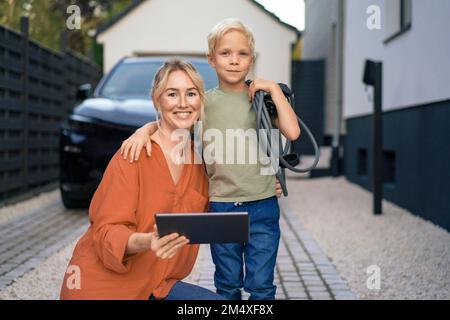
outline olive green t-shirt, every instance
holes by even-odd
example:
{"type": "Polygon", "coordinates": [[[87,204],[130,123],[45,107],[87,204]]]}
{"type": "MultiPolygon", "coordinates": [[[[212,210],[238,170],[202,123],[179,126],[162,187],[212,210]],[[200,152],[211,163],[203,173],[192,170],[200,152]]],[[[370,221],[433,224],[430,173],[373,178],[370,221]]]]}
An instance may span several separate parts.
{"type": "Polygon", "coordinates": [[[209,176],[209,191],[210,201],[227,202],[240,202],[264,199],[275,195],[275,175],[265,153],[259,145],[257,140],[256,121],[256,114],[249,101],[247,92],[234,92],[224,91],[218,87],[206,92],[205,115],[203,126],[203,152],[207,175],[209,176]]]}

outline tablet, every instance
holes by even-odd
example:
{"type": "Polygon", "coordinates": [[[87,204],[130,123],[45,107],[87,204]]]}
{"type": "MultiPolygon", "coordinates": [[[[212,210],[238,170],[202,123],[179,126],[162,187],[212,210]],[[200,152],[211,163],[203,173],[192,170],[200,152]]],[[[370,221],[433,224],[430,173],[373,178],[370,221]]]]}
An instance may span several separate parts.
{"type": "Polygon", "coordinates": [[[160,237],[176,232],[181,235],[185,236],[190,240],[189,244],[218,243],[248,243],[249,229],[248,212],[216,212],[214,213],[156,213],[156,221],[158,232],[160,237]]]}

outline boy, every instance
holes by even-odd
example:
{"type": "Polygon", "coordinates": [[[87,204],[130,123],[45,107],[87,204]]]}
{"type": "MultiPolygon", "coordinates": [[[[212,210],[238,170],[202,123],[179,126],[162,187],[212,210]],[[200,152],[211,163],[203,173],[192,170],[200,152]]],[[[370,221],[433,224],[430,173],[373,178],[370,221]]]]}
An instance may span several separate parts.
{"type": "MultiPolygon", "coordinates": [[[[275,175],[261,175],[262,163],[213,162],[204,162],[209,181],[210,212],[249,212],[250,235],[248,244],[211,244],[211,254],[216,268],[214,278],[217,293],[228,299],[241,300],[241,288],[250,293],[251,300],[275,299],[276,290],[274,283],[274,271],[280,237],[279,218],[279,208],[275,190],[275,175]]],[[[248,87],[245,81],[255,59],[253,34],[247,26],[235,19],[225,19],[216,25],[208,36],[208,61],[218,74],[219,86],[207,92],[207,98],[204,110],[205,114],[203,126],[205,132],[210,129],[218,130],[224,138],[231,128],[240,133],[256,129],[256,115],[251,105],[251,100],[257,91],[261,90],[270,93],[278,114],[274,122],[284,136],[291,140],[296,140],[300,134],[300,129],[294,112],[278,85],[274,81],[255,79],[248,87]]],[[[146,125],[123,143],[121,148],[125,158],[130,150],[131,160],[137,159],[141,149],[156,126],[154,123],[146,125]]],[[[244,139],[237,147],[249,151],[258,149],[257,141],[244,139]]],[[[224,145],[225,154],[231,150],[224,145]]],[[[150,154],[148,144],[146,154],[150,154]]],[[[204,147],[208,145],[203,138],[204,147]]]]}

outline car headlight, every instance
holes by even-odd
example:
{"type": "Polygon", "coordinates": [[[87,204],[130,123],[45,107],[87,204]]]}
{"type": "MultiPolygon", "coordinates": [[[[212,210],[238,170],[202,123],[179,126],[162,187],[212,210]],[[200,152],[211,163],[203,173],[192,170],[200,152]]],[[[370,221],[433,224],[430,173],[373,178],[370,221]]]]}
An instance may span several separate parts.
{"type": "Polygon", "coordinates": [[[81,148],[73,145],[65,145],[63,149],[65,151],[63,152],[72,153],[81,153],[81,148]]]}
{"type": "Polygon", "coordinates": [[[93,120],[87,117],[82,116],[78,115],[71,115],[67,121],[67,127],[72,131],[86,133],[90,132],[94,132],[95,128],[95,124],[93,120]]]}

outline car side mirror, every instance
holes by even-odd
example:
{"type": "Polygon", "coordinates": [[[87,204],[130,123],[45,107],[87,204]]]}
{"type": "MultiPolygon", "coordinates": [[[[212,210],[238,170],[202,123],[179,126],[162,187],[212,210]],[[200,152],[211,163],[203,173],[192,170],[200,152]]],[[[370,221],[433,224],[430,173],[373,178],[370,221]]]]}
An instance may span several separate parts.
{"type": "Polygon", "coordinates": [[[87,83],[80,85],[77,92],[76,97],[77,100],[84,100],[90,97],[91,93],[92,87],[90,83],[87,83]]]}

